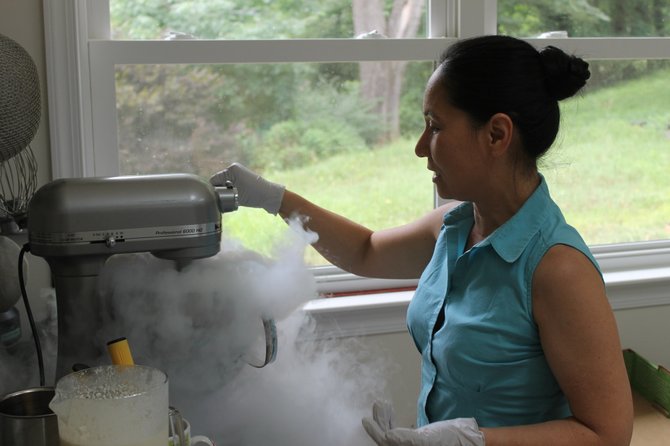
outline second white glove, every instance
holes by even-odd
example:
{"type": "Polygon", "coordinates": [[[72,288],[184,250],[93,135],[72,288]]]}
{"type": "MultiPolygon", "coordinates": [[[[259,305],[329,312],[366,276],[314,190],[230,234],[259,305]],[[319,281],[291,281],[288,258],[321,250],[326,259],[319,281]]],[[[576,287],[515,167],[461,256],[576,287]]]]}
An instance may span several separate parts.
{"type": "Polygon", "coordinates": [[[283,185],[268,181],[258,174],[238,163],[233,163],[227,168],[217,173],[210,178],[210,183],[216,186],[225,186],[228,181],[238,190],[238,200],[240,205],[249,207],[262,208],[271,214],[276,215],[280,209],[285,189],[283,185]]]}
{"type": "Polygon", "coordinates": [[[435,422],[416,429],[406,428],[394,428],[393,409],[389,404],[381,402],[375,402],[373,406],[373,414],[371,418],[367,417],[362,420],[365,430],[378,446],[485,446],[484,436],[473,418],[464,418],[435,422]]]}

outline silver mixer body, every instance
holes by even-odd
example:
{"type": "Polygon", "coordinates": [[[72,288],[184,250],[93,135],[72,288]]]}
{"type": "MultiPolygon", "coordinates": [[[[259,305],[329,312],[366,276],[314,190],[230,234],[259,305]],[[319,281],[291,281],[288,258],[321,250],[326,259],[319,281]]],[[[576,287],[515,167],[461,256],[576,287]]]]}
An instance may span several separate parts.
{"type": "Polygon", "coordinates": [[[110,256],[121,253],[150,252],[158,257],[174,260],[179,263],[212,256],[219,252],[221,237],[221,214],[237,210],[237,191],[232,187],[215,188],[197,176],[188,174],[155,175],[62,179],[48,183],[37,191],[31,200],[28,213],[28,236],[32,254],[45,258],[50,267],[56,291],[58,322],[58,346],[56,370],[56,379],[68,373],[76,363],[92,364],[102,355],[102,349],[94,337],[100,325],[101,306],[97,291],[97,281],[101,268],[110,256]]]}

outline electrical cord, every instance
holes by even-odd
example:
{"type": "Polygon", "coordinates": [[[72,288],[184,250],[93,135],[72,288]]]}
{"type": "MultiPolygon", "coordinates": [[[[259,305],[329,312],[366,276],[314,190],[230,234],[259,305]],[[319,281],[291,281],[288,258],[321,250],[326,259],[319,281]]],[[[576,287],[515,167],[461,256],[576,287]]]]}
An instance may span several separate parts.
{"type": "Polygon", "coordinates": [[[45,374],[43,358],[41,346],[36,326],[28,299],[24,281],[23,268],[23,262],[25,253],[30,251],[30,247],[29,243],[25,243],[22,248],[19,255],[18,268],[19,282],[23,300],[26,310],[34,340],[39,368],[40,380],[40,386],[45,386],[45,374]]]}

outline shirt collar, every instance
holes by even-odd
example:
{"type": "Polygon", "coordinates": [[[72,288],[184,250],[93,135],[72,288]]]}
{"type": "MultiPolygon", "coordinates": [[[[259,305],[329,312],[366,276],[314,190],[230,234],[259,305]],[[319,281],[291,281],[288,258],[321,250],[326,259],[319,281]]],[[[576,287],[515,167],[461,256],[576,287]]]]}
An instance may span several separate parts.
{"type": "MultiPolygon", "coordinates": [[[[544,177],[540,173],[540,184],[522,206],[516,214],[477,245],[481,247],[490,244],[499,256],[510,264],[519,258],[526,248],[531,239],[538,233],[546,217],[546,210],[550,200],[549,191],[544,177]]],[[[471,202],[465,202],[455,208],[444,216],[444,225],[454,225],[466,219],[473,219],[473,207],[471,202]]],[[[470,231],[470,225],[466,228],[470,231]]]]}
{"type": "Polygon", "coordinates": [[[499,256],[509,263],[513,262],[519,258],[526,248],[531,239],[537,234],[546,218],[546,210],[550,200],[549,191],[545,179],[540,174],[540,184],[526,201],[515,215],[490,235],[488,239],[499,256]]]}
{"type": "Polygon", "coordinates": [[[444,215],[443,222],[446,226],[450,226],[455,225],[460,222],[464,220],[473,220],[473,206],[471,202],[463,202],[449,211],[444,215]]]}

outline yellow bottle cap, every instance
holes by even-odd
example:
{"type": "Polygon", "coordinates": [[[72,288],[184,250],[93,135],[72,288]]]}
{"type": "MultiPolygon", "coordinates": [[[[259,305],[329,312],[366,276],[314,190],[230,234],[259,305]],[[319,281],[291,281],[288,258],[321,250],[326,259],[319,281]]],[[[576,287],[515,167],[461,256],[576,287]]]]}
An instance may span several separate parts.
{"type": "Polygon", "coordinates": [[[134,365],[133,359],[127,339],[124,337],[107,342],[107,346],[108,352],[112,360],[112,364],[119,365],[134,365]]]}

